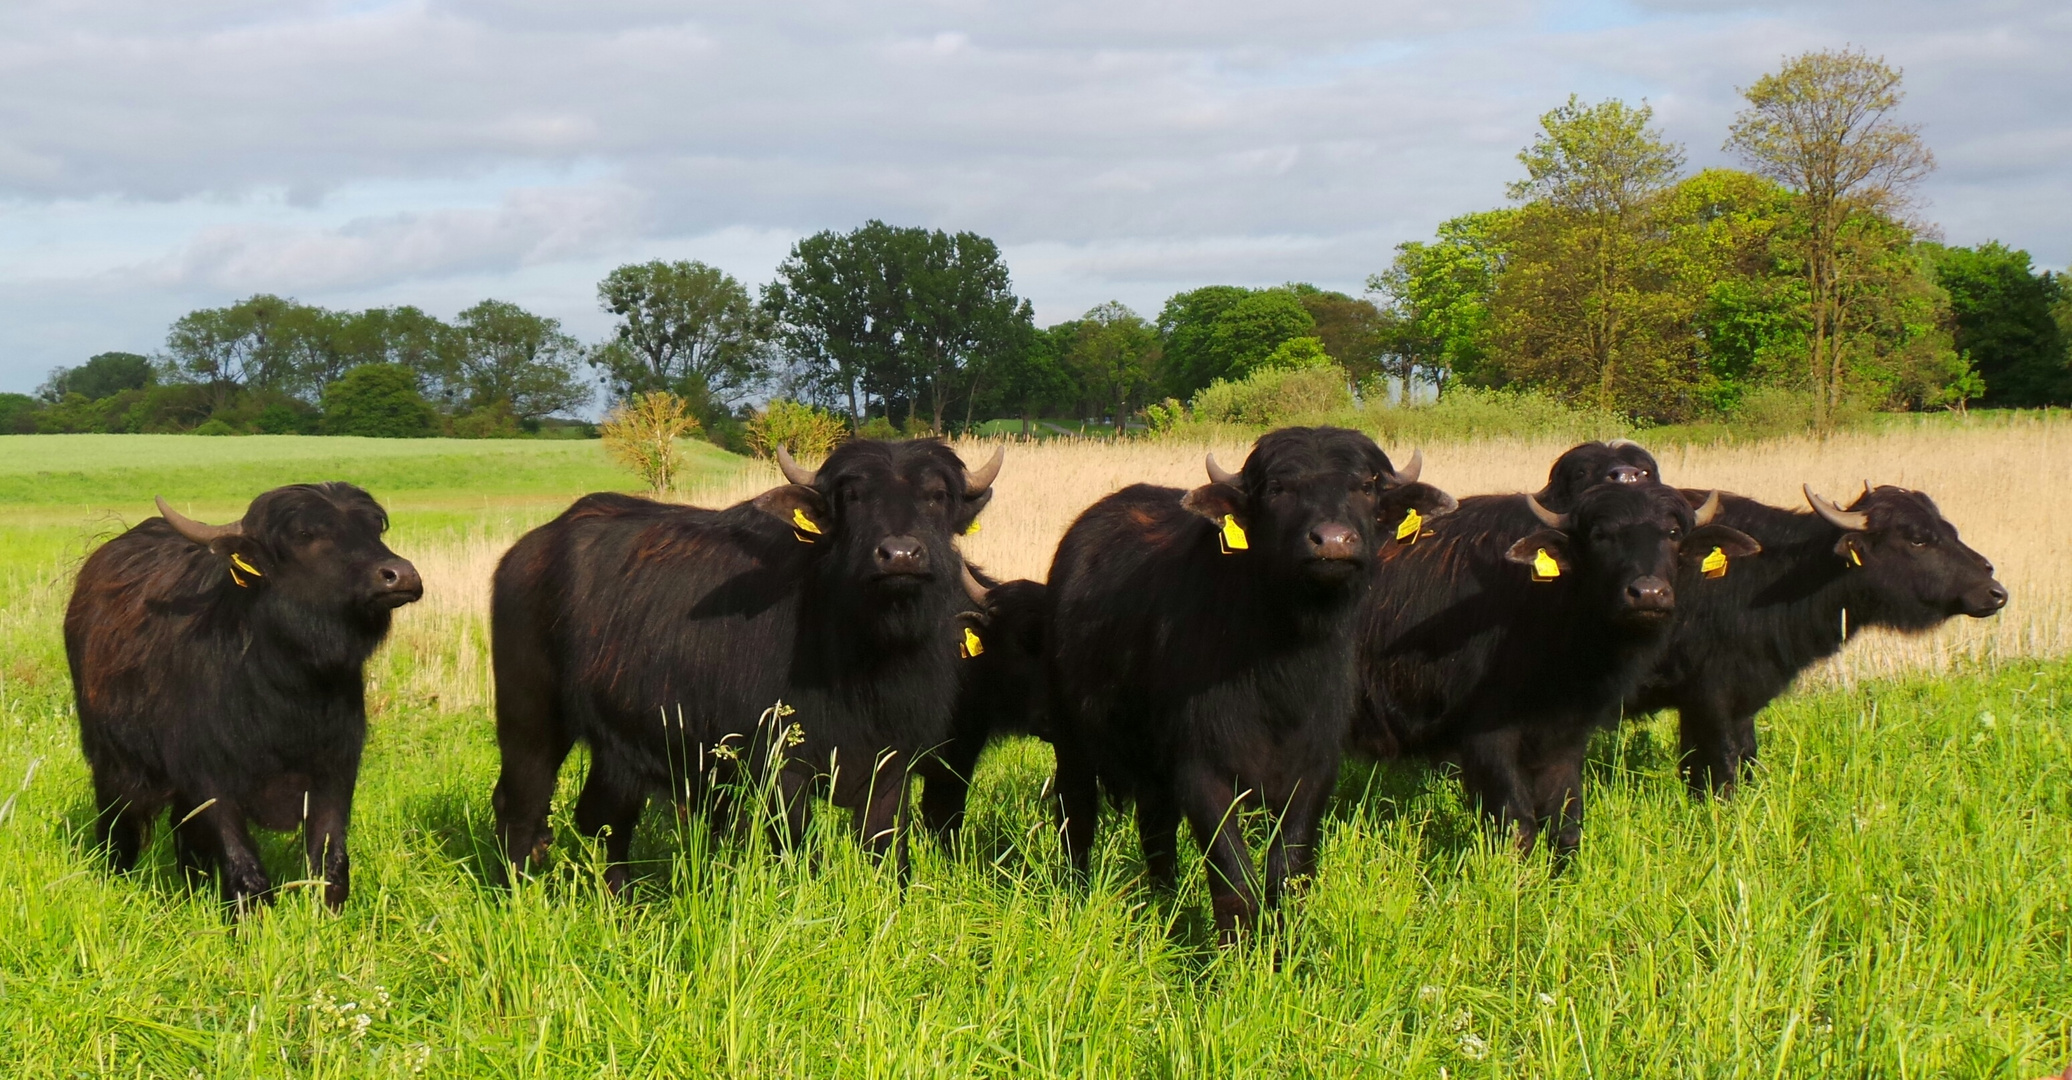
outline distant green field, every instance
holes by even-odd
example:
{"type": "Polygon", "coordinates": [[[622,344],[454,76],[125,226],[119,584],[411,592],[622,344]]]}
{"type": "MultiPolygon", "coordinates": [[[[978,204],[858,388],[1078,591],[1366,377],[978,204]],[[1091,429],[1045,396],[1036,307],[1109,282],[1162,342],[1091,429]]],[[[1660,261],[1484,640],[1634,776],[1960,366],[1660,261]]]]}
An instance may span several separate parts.
{"type": "MultiPolygon", "coordinates": [[[[1435,769],[1350,767],[1327,825],[1320,877],[1261,942],[1227,951],[1213,945],[1198,862],[1175,897],[1148,891],[1128,819],[1109,814],[1091,885],[1068,880],[1041,796],[1051,756],[1032,739],[999,746],[980,767],[964,851],[918,843],[914,883],[904,889],[861,856],[843,821],[823,811],[805,857],[773,857],[755,834],[715,841],[699,821],[652,809],[634,851],[646,876],[629,903],[607,898],[569,816],[582,755],[565,768],[554,870],[509,892],[495,886],[490,794],[497,767],[480,616],[430,602],[399,614],[397,641],[370,665],[371,737],[355,810],[353,900],[340,916],[322,911],[288,835],[262,841],[281,894],[274,908],[238,926],[178,879],[162,827],[137,873],[110,875],[85,841],[92,808],[57,630],[74,558],[103,526],[147,516],[155,492],[221,520],[257,491],[288,480],[349,479],[388,502],[413,558],[448,558],[590,490],[634,486],[592,443],[61,436],[0,438],[0,820],[0,1075],[32,1077],[593,1077],[812,1076],[1369,1077],[1969,1077],[2029,1080],[2064,1067],[2072,1035],[2072,662],[2017,662],[1787,698],[1762,717],[1765,771],[1729,804],[1693,804],[1674,773],[1675,729],[1665,718],[1603,735],[1593,749],[1583,853],[1565,872],[1508,854],[1435,769]]],[[[739,460],[699,450],[702,470],[736,469],[739,460]]]]}

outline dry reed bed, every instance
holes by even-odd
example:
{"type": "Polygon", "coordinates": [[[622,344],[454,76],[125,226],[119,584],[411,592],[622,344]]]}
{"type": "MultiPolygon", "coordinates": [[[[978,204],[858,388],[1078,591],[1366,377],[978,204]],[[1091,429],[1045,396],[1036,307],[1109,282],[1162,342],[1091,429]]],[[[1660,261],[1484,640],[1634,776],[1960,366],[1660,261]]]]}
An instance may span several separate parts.
{"type": "MultiPolygon", "coordinates": [[[[2054,494],[2072,490],[2072,423],[2045,419],[2002,426],[1869,433],[1727,445],[1652,447],[1672,483],[1740,492],[1782,506],[1803,508],[1802,482],[1846,504],[1866,482],[1914,487],[1931,494],[1970,544],[1993,561],[2013,595],[2007,610],[1991,620],[1958,619],[1925,636],[1870,633],[1808,677],[1819,682],[1840,682],[2003,658],[2060,656],[2072,649],[2072,505],[2054,494]]],[[[1232,469],[1244,460],[1245,444],[1060,441],[1009,444],[1007,460],[979,532],[962,542],[972,559],[1002,576],[1043,578],[1057,540],[1079,510],[1110,491],[1137,481],[1189,487],[1204,482],[1203,453],[1212,449],[1232,469]]],[[[441,694],[447,707],[487,706],[489,695],[485,625],[488,574],[514,534],[405,552],[419,563],[428,584],[427,600],[401,619],[397,643],[417,660],[404,693],[441,694]]],[[[1427,445],[1424,479],[1457,495],[1536,490],[1566,441],[1490,440],[1427,445]]],[[[724,482],[688,488],[688,502],[723,506],[780,482],[774,466],[755,466],[724,482]]],[[[979,461],[991,448],[967,443],[958,447],[968,461],[979,461]]],[[[1400,464],[1411,447],[1386,447],[1400,464]]]]}

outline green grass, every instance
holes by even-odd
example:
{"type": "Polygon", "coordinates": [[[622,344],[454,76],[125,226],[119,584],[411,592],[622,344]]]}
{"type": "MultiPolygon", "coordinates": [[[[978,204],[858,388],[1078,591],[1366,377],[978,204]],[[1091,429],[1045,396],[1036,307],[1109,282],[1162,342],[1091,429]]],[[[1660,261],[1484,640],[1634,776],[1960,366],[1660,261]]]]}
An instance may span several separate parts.
{"type": "MultiPolygon", "coordinates": [[[[1593,752],[1584,853],[1565,873],[1508,855],[1479,828],[1444,776],[1423,769],[1349,770],[1328,830],[1321,877],[1263,943],[1226,951],[1211,944],[1198,866],[1175,898],[1146,891],[1131,831],[1109,819],[1091,886],[1068,883],[1038,799],[1050,756],[1034,741],[1000,747],[982,764],[965,853],[919,844],[914,881],[904,892],[824,813],[806,854],[787,858],[651,811],[635,850],[646,874],[631,903],[606,899],[559,803],[556,869],[510,893],[490,886],[490,788],[497,765],[489,715],[411,694],[413,655],[390,649],[372,667],[376,713],[356,807],[354,899],[335,917],[301,887],[240,927],[178,882],[162,835],[135,874],[111,876],[81,839],[91,809],[56,632],[69,570],[19,558],[5,565],[17,586],[0,618],[0,1060],[21,1076],[463,1076],[934,1075],[1583,1077],[1961,1076],[2032,1080],[2072,1055],[2072,663],[2026,663],[1785,699],[1764,716],[1766,773],[1729,804],[1692,804],[1673,774],[1674,729],[1662,720],[1602,737],[1593,752]]],[[[285,476],[381,477],[401,534],[438,535],[467,514],[504,514],[504,500],[552,501],[626,480],[547,442],[498,458],[494,496],[440,481],[473,444],[367,444],[364,460],[294,439],[267,457],[285,476]]],[[[145,457],[88,441],[69,454],[34,440],[0,449],[0,470],[84,477],[48,480],[37,513],[126,509],[141,486],[175,474],[202,481],[259,440],[194,440],[145,457]]],[[[265,841],[277,881],[301,877],[292,837],[265,841]]]]}

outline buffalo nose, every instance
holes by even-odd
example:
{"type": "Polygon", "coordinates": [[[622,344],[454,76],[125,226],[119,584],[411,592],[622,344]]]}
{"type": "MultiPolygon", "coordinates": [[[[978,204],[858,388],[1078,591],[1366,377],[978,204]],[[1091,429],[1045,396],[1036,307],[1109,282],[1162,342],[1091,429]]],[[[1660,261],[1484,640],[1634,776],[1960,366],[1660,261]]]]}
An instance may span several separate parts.
{"type": "Polygon", "coordinates": [[[1319,526],[1311,531],[1309,538],[1318,558],[1330,560],[1342,560],[1358,558],[1359,550],[1359,535],[1356,530],[1342,524],[1333,523],[1319,526]]]}
{"type": "Polygon", "coordinates": [[[910,536],[895,536],[882,541],[874,553],[878,568],[881,572],[891,574],[917,574],[927,570],[924,548],[918,539],[910,536]]]}
{"type": "Polygon", "coordinates": [[[412,563],[399,559],[379,565],[376,569],[376,577],[379,588],[386,594],[404,596],[414,599],[422,595],[423,587],[420,575],[412,563]]]}
{"type": "Polygon", "coordinates": [[[1629,610],[1647,612],[1666,612],[1674,609],[1674,593],[1668,582],[1659,577],[1647,576],[1632,581],[1626,588],[1625,596],[1629,610]]]}
{"type": "Polygon", "coordinates": [[[1979,615],[1987,615],[1998,611],[2005,606],[2009,599],[2008,589],[1996,581],[1986,586],[1976,595],[1972,604],[1972,611],[1979,615]]]}
{"type": "Polygon", "coordinates": [[[1634,466],[1622,465],[1612,469],[1607,478],[1610,482],[1619,483],[1637,483],[1643,481],[1646,476],[1645,470],[1634,466]]]}

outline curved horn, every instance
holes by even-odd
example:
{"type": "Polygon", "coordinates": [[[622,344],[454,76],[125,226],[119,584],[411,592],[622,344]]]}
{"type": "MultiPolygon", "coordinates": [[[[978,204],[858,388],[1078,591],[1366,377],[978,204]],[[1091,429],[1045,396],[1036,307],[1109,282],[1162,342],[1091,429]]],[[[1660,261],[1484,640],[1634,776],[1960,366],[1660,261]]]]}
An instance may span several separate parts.
{"type": "Polygon", "coordinates": [[[1869,527],[1869,516],[1862,512],[1843,510],[1830,501],[1815,493],[1809,485],[1802,485],[1802,489],[1810,505],[1819,516],[1830,524],[1845,531],[1863,531],[1869,527]]]}
{"type": "Polygon", "coordinates": [[[813,486],[816,473],[797,464],[783,445],[776,447],[777,462],[784,476],[790,483],[803,486],[813,486]]]}
{"type": "Polygon", "coordinates": [[[1238,487],[1242,486],[1240,474],[1232,473],[1220,467],[1215,458],[1213,452],[1206,455],[1206,466],[1207,472],[1212,482],[1238,487]]]}
{"type": "Polygon", "coordinates": [[[1605,444],[1612,449],[1618,449],[1630,446],[1638,448],[1639,444],[1633,440],[1624,438],[1616,438],[1605,444]]]}
{"type": "Polygon", "coordinates": [[[966,497],[971,497],[990,488],[997,476],[1004,460],[1004,447],[997,447],[993,456],[976,470],[966,469],[965,490],[966,497]]]}
{"type": "Polygon", "coordinates": [[[187,517],[174,510],[162,496],[156,496],[155,500],[161,516],[182,536],[197,544],[206,546],[221,537],[242,535],[242,521],[234,522],[224,525],[208,525],[187,517]]]}
{"type": "Polygon", "coordinates": [[[967,564],[961,568],[961,580],[964,590],[973,602],[982,605],[987,601],[988,589],[975,578],[967,564]]]}
{"type": "Polygon", "coordinates": [[[1393,478],[1398,486],[1407,486],[1417,482],[1423,465],[1421,449],[1414,449],[1412,457],[1404,467],[1393,474],[1393,478]]]}
{"type": "Polygon", "coordinates": [[[1529,507],[1537,518],[1545,525],[1554,529],[1567,529],[1570,524],[1570,514],[1558,514],[1542,506],[1532,494],[1525,494],[1525,498],[1529,507]]]}
{"type": "Polygon", "coordinates": [[[1702,526],[1709,524],[1719,511],[1721,503],[1719,493],[1716,489],[1708,493],[1707,497],[1695,512],[1695,525],[1702,526]]]}

